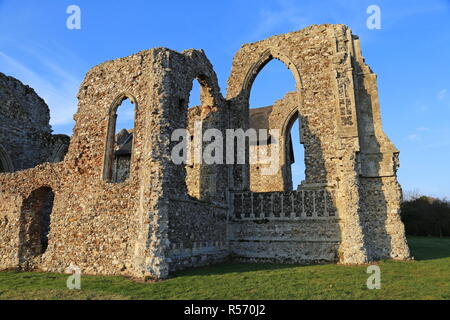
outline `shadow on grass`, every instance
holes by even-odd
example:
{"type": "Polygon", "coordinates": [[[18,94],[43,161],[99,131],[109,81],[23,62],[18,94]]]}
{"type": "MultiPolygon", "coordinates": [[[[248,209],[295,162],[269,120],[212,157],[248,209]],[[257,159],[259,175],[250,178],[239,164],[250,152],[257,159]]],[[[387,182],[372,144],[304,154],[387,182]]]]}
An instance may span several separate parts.
{"type": "Polygon", "coordinates": [[[241,274],[247,272],[268,271],[272,271],[284,269],[291,269],[299,267],[302,267],[302,265],[290,264],[256,264],[246,263],[230,262],[226,262],[222,264],[218,264],[202,267],[175,272],[171,277],[190,276],[200,276],[221,275],[235,273],[241,274]]]}
{"type": "Polygon", "coordinates": [[[412,256],[418,261],[440,259],[446,258],[450,258],[450,238],[444,238],[422,237],[408,237],[408,243],[410,247],[412,256]]]}
{"type": "MultiPolygon", "coordinates": [[[[251,263],[242,263],[229,261],[222,264],[218,264],[175,272],[171,277],[174,278],[182,276],[205,276],[231,274],[234,273],[240,274],[248,272],[271,271],[275,271],[285,269],[293,269],[301,267],[307,267],[312,265],[288,264],[273,264],[265,263],[261,264],[251,263]]],[[[408,237],[408,242],[412,254],[417,261],[431,260],[447,258],[450,258],[450,238],[415,237],[408,237]]]]}

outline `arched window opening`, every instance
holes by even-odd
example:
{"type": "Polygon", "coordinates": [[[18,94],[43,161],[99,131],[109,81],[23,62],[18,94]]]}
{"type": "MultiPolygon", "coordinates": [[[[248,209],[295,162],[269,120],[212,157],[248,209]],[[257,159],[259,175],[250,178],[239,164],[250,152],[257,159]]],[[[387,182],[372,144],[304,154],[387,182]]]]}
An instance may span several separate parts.
{"type": "MultiPolygon", "coordinates": [[[[257,145],[256,150],[268,144],[271,151],[270,145],[274,143],[278,143],[279,151],[285,153],[279,155],[279,163],[280,169],[275,175],[270,177],[262,175],[261,164],[250,164],[250,190],[256,192],[283,191],[295,189],[302,179],[304,163],[299,159],[304,159],[302,147],[300,142],[298,121],[292,118],[284,132],[282,132],[285,118],[291,111],[286,109],[282,110],[279,108],[297,108],[298,106],[291,103],[288,107],[284,100],[288,93],[296,92],[298,87],[292,71],[282,62],[276,59],[271,59],[260,71],[256,76],[251,87],[249,103],[249,127],[256,130],[258,134],[258,141],[249,144],[257,145]],[[269,130],[271,129],[278,129],[280,134],[280,141],[276,141],[267,131],[268,140],[264,141],[263,136],[259,136],[259,130],[269,130]],[[277,110],[274,115],[274,110],[277,110]]],[[[298,120],[298,113],[295,118],[298,120]]]]}
{"type": "Polygon", "coordinates": [[[202,113],[201,90],[201,85],[197,78],[192,82],[192,88],[189,94],[188,115],[187,122],[187,128],[189,132],[189,136],[185,138],[189,139],[190,154],[185,166],[185,180],[187,193],[191,198],[200,199],[201,195],[200,187],[201,183],[200,181],[201,177],[201,164],[196,161],[195,150],[196,143],[198,143],[199,136],[198,135],[198,124],[202,122],[202,113]]]}
{"type": "Polygon", "coordinates": [[[19,263],[26,269],[32,265],[33,259],[45,253],[48,247],[48,237],[50,230],[51,215],[53,208],[53,204],[55,195],[50,187],[42,187],[32,192],[29,197],[25,199],[21,207],[20,220],[20,232],[19,263]]]}
{"type": "Polygon", "coordinates": [[[272,59],[269,63],[265,65],[261,71],[260,71],[252,85],[250,93],[250,102],[249,107],[252,109],[271,106],[278,100],[282,99],[287,94],[285,93],[296,91],[296,83],[291,71],[286,66],[284,63],[276,59],[272,59]]]}
{"type": "Polygon", "coordinates": [[[105,180],[115,183],[121,183],[126,181],[131,175],[131,167],[133,148],[133,141],[135,118],[135,107],[133,102],[130,98],[124,97],[122,101],[113,109],[109,119],[108,138],[106,150],[105,168],[104,175],[105,180]]]}
{"type": "Polygon", "coordinates": [[[300,121],[297,114],[290,130],[287,130],[287,134],[285,151],[286,167],[286,176],[287,190],[297,190],[300,185],[301,185],[305,178],[305,164],[304,160],[305,154],[303,145],[301,139],[300,125],[300,121]]]}
{"type": "Polygon", "coordinates": [[[189,100],[189,108],[200,106],[201,106],[201,98],[200,100],[201,94],[201,86],[198,80],[194,80],[193,83],[192,89],[190,93],[189,100]]]}
{"type": "Polygon", "coordinates": [[[192,90],[189,95],[189,104],[187,126],[189,132],[190,148],[190,157],[185,167],[186,172],[185,179],[188,195],[194,198],[204,200],[208,200],[216,194],[216,166],[203,163],[203,159],[199,159],[196,155],[197,150],[204,150],[205,145],[201,138],[206,130],[210,128],[214,128],[214,122],[210,116],[215,107],[214,98],[211,89],[205,77],[197,77],[193,82],[192,90]],[[196,146],[203,146],[197,149],[196,146]],[[199,130],[199,129],[201,129],[201,136],[199,130]],[[200,164],[198,160],[201,160],[200,164]]]}

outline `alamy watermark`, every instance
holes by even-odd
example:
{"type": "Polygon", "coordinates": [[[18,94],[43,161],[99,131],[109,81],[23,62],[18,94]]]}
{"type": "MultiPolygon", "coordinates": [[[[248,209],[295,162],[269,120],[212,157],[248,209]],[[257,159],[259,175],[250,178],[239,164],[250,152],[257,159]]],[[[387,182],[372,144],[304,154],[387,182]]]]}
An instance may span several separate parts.
{"type": "Polygon", "coordinates": [[[381,289],[381,271],[380,267],[375,265],[372,265],[367,268],[367,274],[371,274],[368,278],[366,283],[369,290],[380,289],[381,289]]]}
{"type": "Polygon", "coordinates": [[[257,164],[261,165],[261,175],[274,175],[279,171],[280,152],[279,148],[280,130],[276,129],[261,129],[257,131],[254,129],[249,129],[245,131],[242,129],[225,129],[225,138],[222,131],[212,128],[203,130],[201,121],[197,121],[194,125],[194,135],[190,136],[188,129],[178,129],[174,130],[171,136],[171,142],[179,142],[173,148],[171,154],[171,158],[174,164],[205,164],[209,165],[216,164],[257,164]]]}
{"type": "Polygon", "coordinates": [[[71,5],[67,7],[66,12],[69,16],[66,21],[66,25],[69,30],[80,30],[81,28],[81,10],[79,6],[75,5],[71,5]]]}
{"type": "Polygon", "coordinates": [[[66,273],[72,274],[68,277],[68,278],[66,282],[67,288],[71,290],[81,290],[81,269],[77,266],[76,266],[72,264],[66,269],[66,273]]]}
{"type": "Polygon", "coordinates": [[[381,29],[381,8],[377,5],[371,5],[367,8],[366,12],[370,15],[367,19],[367,20],[366,24],[368,29],[372,30],[377,29],[377,30],[381,29]]]}

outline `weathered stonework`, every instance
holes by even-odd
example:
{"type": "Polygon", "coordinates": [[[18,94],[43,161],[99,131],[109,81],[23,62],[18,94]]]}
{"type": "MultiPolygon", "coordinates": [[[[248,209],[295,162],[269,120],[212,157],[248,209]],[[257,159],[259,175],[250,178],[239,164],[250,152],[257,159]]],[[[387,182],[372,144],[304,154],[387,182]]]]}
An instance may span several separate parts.
{"type": "MultiPolygon", "coordinates": [[[[85,274],[118,274],[140,277],[164,278],[175,270],[223,261],[231,257],[245,262],[272,261],[291,263],[312,263],[333,262],[358,264],[384,258],[409,259],[409,252],[399,214],[401,191],[396,178],[398,151],[382,131],[375,76],[362,59],[358,39],[343,25],[317,25],[243,46],[234,58],[226,99],[221,94],[214,70],[203,51],[189,50],[180,53],[164,48],[155,48],[124,58],[106,62],[91,69],[80,86],[78,111],[74,117],[76,123],[65,160],[54,164],[43,156],[35,163],[18,168],[27,170],[0,174],[0,268],[63,272],[71,264],[78,265],[85,274]],[[293,72],[298,89],[275,103],[267,121],[269,127],[281,129],[280,150],[280,172],[266,181],[254,165],[198,164],[174,164],[170,152],[177,143],[170,140],[174,129],[188,128],[191,140],[199,139],[194,132],[195,121],[202,123],[202,131],[213,127],[223,133],[226,129],[249,128],[249,97],[252,84],[260,70],[273,58],[283,62],[293,72]],[[301,141],[305,148],[305,182],[292,192],[286,152],[286,135],[296,116],[301,120],[301,141]],[[114,148],[115,113],[119,104],[128,97],[135,106],[135,125],[130,143],[127,147],[130,167],[124,170],[127,160],[114,158],[122,148],[114,148]],[[201,106],[188,109],[189,94],[196,79],[201,85],[201,106]],[[119,173],[120,179],[112,179],[111,172],[119,173]]],[[[9,110],[12,125],[22,129],[18,121],[33,122],[9,110]]],[[[49,135],[48,116],[38,120],[37,128],[49,135]]],[[[6,123],[0,122],[0,138],[13,134],[6,123]]],[[[9,89],[2,85],[0,92],[1,99],[9,89]]],[[[35,127],[25,128],[21,132],[34,133],[35,127]]],[[[13,160],[15,149],[12,145],[8,155],[13,160]]]]}
{"type": "Polygon", "coordinates": [[[39,164],[46,162],[55,162],[62,161],[67,151],[69,143],[69,137],[64,135],[51,135],[52,130],[49,124],[50,116],[48,107],[42,99],[37,95],[33,89],[23,84],[18,80],[0,73],[0,172],[12,172],[32,168],[39,164]]]}

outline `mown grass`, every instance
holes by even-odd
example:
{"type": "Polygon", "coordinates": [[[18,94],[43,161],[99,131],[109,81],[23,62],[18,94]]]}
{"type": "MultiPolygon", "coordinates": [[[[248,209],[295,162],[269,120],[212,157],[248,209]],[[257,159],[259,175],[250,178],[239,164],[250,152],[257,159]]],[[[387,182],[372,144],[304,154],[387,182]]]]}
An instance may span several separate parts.
{"type": "Polygon", "coordinates": [[[423,238],[411,237],[408,241],[416,261],[405,262],[395,261],[383,261],[377,264],[381,267],[381,290],[367,290],[366,282],[369,275],[366,272],[368,266],[354,266],[322,265],[314,266],[227,264],[180,272],[170,279],[152,283],[138,283],[122,277],[82,276],[81,290],[70,290],[66,288],[67,275],[38,273],[0,272],[0,299],[203,299],[237,299],[241,300],[254,299],[273,299],[280,300],[303,299],[450,299],[450,238],[423,238]]]}

